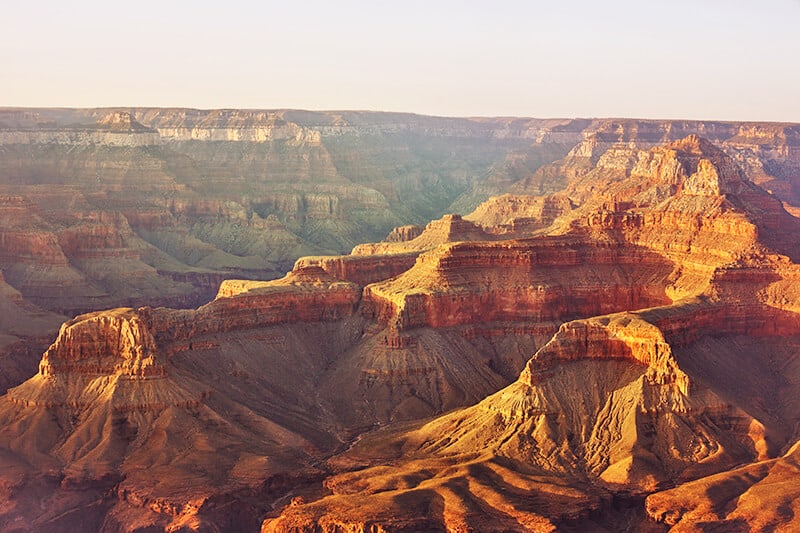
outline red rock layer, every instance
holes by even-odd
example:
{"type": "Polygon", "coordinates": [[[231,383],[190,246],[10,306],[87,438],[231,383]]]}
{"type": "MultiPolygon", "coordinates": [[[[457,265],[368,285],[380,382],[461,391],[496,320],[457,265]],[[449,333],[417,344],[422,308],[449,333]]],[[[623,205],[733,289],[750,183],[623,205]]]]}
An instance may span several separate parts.
{"type": "Polygon", "coordinates": [[[413,266],[419,253],[414,251],[402,253],[366,255],[328,256],[308,256],[298,259],[294,267],[294,271],[311,266],[318,266],[331,276],[337,279],[350,281],[362,285],[366,285],[394,277],[404,272],[413,266]]]}
{"type": "Polygon", "coordinates": [[[155,342],[151,333],[133,310],[120,310],[80,316],[62,325],[58,338],[45,353],[40,364],[39,373],[46,377],[71,373],[98,375],[119,373],[132,378],[141,378],[161,376],[166,374],[163,361],[159,365],[155,342]]]}
{"type": "MultiPolygon", "coordinates": [[[[792,441],[791,429],[781,420],[796,420],[800,413],[770,369],[781,359],[757,346],[779,346],[800,334],[796,265],[773,251],[792,253],[791,220],[776,201],[746,182],[730,158],[701,138],[690,137],[661,148],[604,152],[593,169],[578,175],[565,193],[571,207],[555,219],[551,231],[568,235],[498,243],[449,243],[422,254],[409,272],[365,288],[365,299],[375,306],[375,315],[395,330],[400,345],[412,338],[413,327],[443,327],[501,317],[565,320],[559,311],[580,308],[592,315],[592,306],[627,300],[648,308],[647,294],[658,307],[576,320],[563,324],[550,341],[538,349],[517,382],[472,407],[446,415],[409,431],[377,435],[330,463],[341,470],[327,480],[332,494],[284,509],[264,522],[264,531],[309,530],[310,523],[356,527],[400,527],[408,517],[394,502],[439,509],[426,527],[450,529],[485,523],[486,531],[556,529],[570,521],[592,528],[591,513],[613,514],[608,501],[589,502],[554,491],[547,484],[566,479],[580,494],[649,493],[664,485],[699,478],[684,494],[677,489],[648,498],[649,515],[687,528],[705,517],[719,524],[726,515],[708,492],[695,501],[706,487],[740,497],[743,505],[724,504],[747,525],[780,524],[775,516],[787,498],[772,499],[767,515],[752,517],[753,503],[742,495],[747,486],[764,493],[765,487],[748,480],[741,491],[728,486],[737,475],[716,474],[744,462],[763,461],[792,441]],[[728,352],[753,375],[754,387],[738,386],[721,377],[732,372],[696,364],[695,359],[725,358],[724,338],[745,346],[728,352]],[[614,294],[590,288],[593,273],[614,287],[617,275],[627,280],[626,288],[653,287],[653,292],[614,294]],[[565,304],[532,297],[533,286],[551,290],[555,279],[565,283],[565,304]],[[760,385],[775,382],[780,407],[767,407],[760,385]],[[508,469],[499,480],[496,474],[498,464],[508,469]],[[568,518],[557,511],[566,507],[574,509],[568,518]],[[524,485],[526,501],[516,497],[524,485]]],[[[775,472],[766,461],[742,473],[775,472]]]]}
{"type": "Polygon", "coordinates": [[[414,268],[392,280],[367,286],[364,291],[365,299],[373,303],[378,320],[399,330],[417,327],[442,327],[502,320],[543,322],[566,319],[571,316],[601,314],[624,308],[648,307],[670,302],[664,291],[665,281],[672,269],[661,258],[614,243],[592,244],[573,238],[554,238],[529,241],[509,241],[493,244],[486,243],[446,245],[420,256],[414,268]]]}
{"type": "MultiPolygon", "coordinates": [[[[782,386],[780,412],[773,416],[758,397],[737,401],[727,381],[691,366],[696,359],[713,359],[732,346],[716,341],[732,337],[752,348],[759,339],[800,335],[797,268],[761,238],[772,233],[777,251],[792,247],[791,233],[775,234],[787,217],[769,197],[753,188],[724,154],[701,139],[692,137],[647,152],[619,146],[597,158],[550,204],[560,209],[548,231],[554,234],[502,242],[508,228],[487,231],[457,216],[444,217],[412,240],[358,248],[351,258],[302,259],[285,279],[271,282],[231,281],[223,283],[215,301],[197,310],[129,309],[84,317],[66,326],[43,360],[40,374],[0,401],[0,435],[11,451],[0,458],[7,465],[42,463],[66,471],[63,488],[116,475],[113,519],[122,524],[127,511],[142,520],[141,506],[166,517],[171,528],[190,523],[201,528],[203,499],[244,489],[263,496],[277,470],[271,458],[286,459],[287,468],[308,472],[306,481],[318,481],[321,450],[332,450],[366,424],[425,417],[485,398],[480,403],[412,427],[374,433],[331,460],[324,489],[316,486],[288,504],[302,480],[281,486],[264,531],[367,529],[536,530],[591,523],[592,514],[612,513],[612,494],[646,495],[666,485],[709,476],[743,462],[766,460],[791,439],[788,421],[800,419],[782,386]],[[164,489],[147,485],[150,466],[166,472],[164,489]],[[533,355],[517,381],[496,393],[522,361],[533,355]],[[26,427],[45,428],[43,442],[32,441],[26,427]],[[51,407],[60,419],[41,416],[43,405],[51,407]],[[378,250],[408,252],[381,259],[378,250]],[[21,427],[25,438],[12,436],[21,427]]],[[[769,383],[778,359],[765,356],[765,366],[748,365],[758,383],[769,383]]],[[[543,202],[531,207],[531,231],[545,230],[543,202]]],[[[655,501],[652,515],[674,521],[655,501]]],[[[726,351],[742,362],[744,348],[726,351]]],[[[641,135],[670,134],[644,127],[641,135]]]]}

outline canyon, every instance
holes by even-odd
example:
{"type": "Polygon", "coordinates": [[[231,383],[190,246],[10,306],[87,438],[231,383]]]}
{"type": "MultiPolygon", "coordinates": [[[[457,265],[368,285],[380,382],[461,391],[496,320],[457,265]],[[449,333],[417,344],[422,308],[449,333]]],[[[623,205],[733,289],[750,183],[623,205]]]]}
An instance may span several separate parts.
{"type": "Polygon", "coordinates": [[[0,111],[0,331],[4,394],[0,400],[0,528],[10,531],[483,531],[779,529],[795,528],[800,407],[794,394],[800,368],[800,126],[791,124],[637,120],[457,119],[388,113],[161,109],[4,109],[0,111]]]}

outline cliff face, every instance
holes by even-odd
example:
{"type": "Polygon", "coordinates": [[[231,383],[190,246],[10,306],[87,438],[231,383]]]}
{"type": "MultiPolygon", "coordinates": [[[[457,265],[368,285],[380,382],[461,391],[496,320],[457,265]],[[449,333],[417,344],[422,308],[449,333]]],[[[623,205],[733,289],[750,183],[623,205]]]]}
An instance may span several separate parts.
{"type": "MultiPolygon", "coordinates": [[[[421,255],[413,268],[398,277],[366,287],[365,299],[374,303],[378,319],[392,325],[401,338],[413,338],[414,329],[499,319],[565,321],[560,309],[587,317],[563,323],[547,343],[540,344],[516,382],[476,404],[408,430],[376,434],[328,463],[338,472],[327,479],[330,495],[287,508],[264,522],[263,531],[310,530],[308,524],[350,524],[349,528],[400,527],[411,517],[394,506],[399,499],[418,509],[443,508],[444,512],[426,512],[428,528],[457,528],[480,523],[488,531],[612,526],[616,520],[647,525],[643,507],[620,516],[613,498],[640,498],[665,486],[699,480],[647,498],[649,517],[689,527],[698,520],[735,518],[754,527],[781,523],[777,509],[787,498],[773,498],[763,515],[750,502],[721,509],[718,497],[731,501],[749,487],[762,492],[770,488],[749,482],[734,490],[722,489],[739,471],[724,472],[738,464],[754,462],[753,472],[766,472],[794,439],[795,401],[771,405],[764,391],[788,395],[794,378],[780,379],[771,371],[800,332],[794,283],[798,266],[767,249],[793,252],[792,237],[769,228],[792,228],[795,222],[772,197],[749,184],[732,159],[703,139],[692,137],[646,151],[624,147],[604,155],[560,195],[569,198],[568,209],[534,230],[564,235],[497,242],[445,244],[421,255]],[[564,285],[560,298],[546,298],[556,279],[564,285]],[[626,301],[632,311],[606,314],[626,301]],[[544,293],[526,293],[538,285],[544,293]],[[619,284],[623,293],[608,292],[619,284]]],[[[479,218],[512,199],[490,200],[479,218]]],[[[497,235],[513,233],[515,227],[506,219],[497,235]]],[[[518,196],[517,205],[525,210],[525,196],[518,196]]]]}
{"type": "MultiPolygon", "coordinates": [[[[95,151],[52,144],[0,146],[15,158],[38,150],[55,181],[77,176],[68,188],[24,184],[21,172],[5,201],[0,238],[10,306],[36,294],[49,307],[92,289],[93,302],[111,302],[121,287],[134,305],[80,316],[64,324],[33,377],[0,399],[0,524],[36,529],[258,529],[266,531],[313,531],[419,529],[537,530],[645,525],[646,515],[670,523],[725,519],[711,494],[691,508],[702,487],[724,487],[736,464],[762,473],[789,463],[800,409],[793,398],[795,337],[800,336],[797,255],[800,227],[779,200],[750,181],[750,168],[729,155],[742,146],[788,143],[788,126],[772,137],[736,125],[688,122],[459,120],[382,114],[163,110],[144,109],[0,114],[3,130],[39,131],[47,120],[91,124],[97,131],[159,133],[157,146],[112,148],[93,168],[77,157],[59,164],[62,155],[95,151]],[[375,220],[407,222],[475,192],[467,168],[491,169],[497,185],[537,175],[537,156],[573,141],[579,146],[539,178],[543,188],[492,198],[466,217],[455,215],[395,231],[387,242],[359,245],[347,256],[317,255],[322,241],[349,248],[360,227],[381,228],[375,220]],[[212,301],[193,310],[139,305],[146,298],[190,299],[211,281],[219,284],[212,301]],[[226,273],[270,273],[306,250],[287,276],[274,280],[222,279],[226,273]],[[140,156],[149,172],[138,185],[160,200],[138,193],[129,173],[140,156]],[[92,191],[88,183],[102,171],[111,177],[107,187],[92,191]],[[54,503],[47,511],[36,510],[44,493],[54,503]],[[422,195],[416,216],[403,208],[422,195]],[[47,290],[71,279],[57,296],[47,290]],[[772,405],[763,391],[775,391],[779,400],[772,405]]],[[[753,517],[745,497],[735,509],[748,524],[778,523],[753,517]]]]}
{"type": "Polygon", "coordinates": [[[311,459],[336,446],[336,423],[313,407],[319,406],[314,383],[333,355],[360,336],[360,319],[354,314],[361,290],[352,283],[333,280],[319,269],[302,269],[276,282],[224,282],[217,299],[198,310],[125,308],[82,315],[62,325],[58,338],[43,355],[37,375],[9,392],[0,402],[0,416],[5,421],[0,435],[10,454],[2,460],[7,472],[15,472],[25,460],[38,466],[27,477],[4,481],[3,496],[13,502],[1,515],[5,524],[11,515],[26,527],[99,528],[118,522],[118,528],[163,527],[184,523],[226,525],[235,529],[257,527],[262,505],[241,504],[238,515],[218,514],[219,498],[236,502],[243,491],[266,498],[295,482],[306,483],[319,475],[311,459]],[[75,519],[52,512],[32,512],[41,486],[103,511],[75,519]],[[157,486],[151,483],[154,471],[160,477],[157,486]],[[309,334],[309,324],[316,324],[318,331],[309,334]],[[226,456],[213,459],[224,448],[226,456]],[[51,471],[58,472],[54,487],[51,471]],[[36,420],[22,427],[32,415],[36,420]],[[38,416],[52,411],[56,416],[38,416]]]}
{"type": "MultiPolygon", "coordinates": [[[[345,252],[360,243],[382,239],[395,225],[424,222],[442,215],[456,198],[477,186],[487,171],[513,151],[530,158],[529,167],[563,156],[565,140],[551,141],[547,132],[566,127],[573,139],[581,134],[566,121],[449,119],[382,113],[160,109],[1,109],[0,120],[0,195],[16,198],[37,216],[11,230],[4,225],[2,267],[10,283],[38,305],[70,314],[120,305],[165,304],[175,306],[196,306],[212,297],[221,277],[277,278],[302,256],[345,252]],[[91,251],[78,240],[92,239],[91,251]]],[[[485,198],[478,192],[473,193],[476,202],[485,198]]]]}
{"type": "MultiPolygon", "coordinates": [[[[617,173],[627,150],[642,150],[696,133],[716,143],[737,160],[748,178],[774,191],[789,208],[800,203],[796,197],[797,133],[794,125],[630,120],[452,119],[390,113],[216,110],[131,108],[127,109],[0,109],[0,193],[18,197],[44,216],[3,237],[7,243],[3,268],[10,283],[40,306],[69,314],[118,305],[164,304],[195,307],[212,296],[221,277],[274,278],[287,270],[301,256],[347,252],[358,244],[383,238],[395,225],[424,223],[449,211],[468,212],[488,196],[512,190],[520,194],[553,194],[595,168],[617,173]],[[59,251],[52,241],[86,234],[84,212],[104,219],[111,230],[127,234],[125,247],[109,240],[93,248],[94,261],[72,256],[73,247],[59,251]],[[63,265],[66,259],[70,268],[30,264],[26,250],[32,247],[63,265]],[[98,271],[112,268],[121,274],[98,279],[98,271]]],[[[513,233],[538,231],[571,207],[570,198],[538,205],[507,199],[472,220],[513,233]]]]}
{"type": "Polygon", "coordinates": [[[380,321],[398,330],[422,327],[439,327],[486,322],[528,320],[536,322],[559,321],[578,315],[587,316],[609,312],[619,307],[632,308],[647,307],[670,302],[664,291],[664,280],[671,272],[671,267],[660,258],[612,244],[604,246],[573,239],[554,238],[531,241],[505,241],[501,243],[451,244],[443,245],[420,256],[414,267],[396,278],[369,286],[365,290],[365,297],[374,303],[376,315],[380,321]]]}

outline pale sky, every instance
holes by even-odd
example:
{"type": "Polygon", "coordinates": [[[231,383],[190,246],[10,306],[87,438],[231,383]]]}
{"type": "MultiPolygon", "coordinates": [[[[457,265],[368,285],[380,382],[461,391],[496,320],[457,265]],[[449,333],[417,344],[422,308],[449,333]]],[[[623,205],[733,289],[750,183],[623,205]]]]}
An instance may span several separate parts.
{"type": "Polygon", "coordinates": [[[800,0],[744,0],[482,1],[381,1],[223,1],[5,0],[0,15],[0,106],[172,106],[206,108],[239,108],[362,109],[456,116],[617,117],[800,121],[800,0]]]}

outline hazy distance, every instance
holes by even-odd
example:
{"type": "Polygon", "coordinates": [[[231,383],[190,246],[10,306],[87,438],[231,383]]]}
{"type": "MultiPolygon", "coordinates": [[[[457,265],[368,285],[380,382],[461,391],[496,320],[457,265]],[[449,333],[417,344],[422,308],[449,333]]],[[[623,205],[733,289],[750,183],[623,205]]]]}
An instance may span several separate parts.
{"type": "Polygon", "coordinates": [[[210,108],[366,109],[455,116],[498,115],[553,117],[585,116],[800,121],[800,71],[796,68],[800,39],[796,30],[800,9],[798,0],[737,1],[690,1],[530,2],[518,1],[360,2],[356,1],[256,2],[159,1],[111,2],[84,0],[68,3],[45,0],[5,5],[0,43],[0,66],[3,72],[1,106],[172,106],[210,108]]]}

